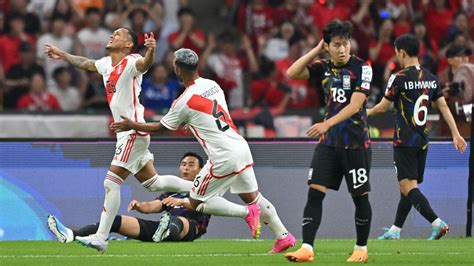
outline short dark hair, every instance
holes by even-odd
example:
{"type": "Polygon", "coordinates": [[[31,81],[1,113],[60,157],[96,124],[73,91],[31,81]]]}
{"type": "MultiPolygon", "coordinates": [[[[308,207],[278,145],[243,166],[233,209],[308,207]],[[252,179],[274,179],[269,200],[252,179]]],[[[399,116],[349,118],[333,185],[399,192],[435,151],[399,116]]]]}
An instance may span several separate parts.
{"type": "Polygon", "coordinates": [[[90,7],[86,9],[85,14],[87,16],[91,15],[92,14],[96,14],[100,15],[101,13],[100,9],[96,7],[90,7]]]}
{"type": "Polygon", "coordinates": [[[183,7],[179,9],[177,13],[178,18],[184,15],[190,15],[194,17],[195,17],[195,13],[192,8],[187,7],[183,7]]]}
{"type": "Polygon", "coordinates": [[[419,51],[420,47],[420,43],[416,35],[412,34],[403,34],[396,38],[396,39],[394,43],[395,48],[399,51],[404,50],[407,54],[407,55],[411,57],[415,57],[418,56],[419,51]]]}
{"type": "Polygon", "coordinates": [[[204,162],[203,158],[196,153],[192,152],[187,152],[181,157],[180,162],[180,164],[182,160],[186,157],[188,157],[188,156],[197,158],[199,163],[199,167],[202,168],[204,167],[204,162]]]}
{"type": "Polygon", "coordinates": [[[132,51],[138,47],[138,37],[136,33],[130,29],[128,28],[123,28],[127,30],[132,40],[133,44],[133,46],[132,51]]]}
{"type": "Polygon", "coordinates": [[[217,40],[221,43],[235,43],[236,41],[236,36],[230,32],[228,31],[224,31],[217,36],[217,40]]]}
{"type": "Polygon", "coordinates": [[[194,72],[197,70],[198,66],[198,64],[193,65],[189,64],[187,64],[177,61],[175,61],[175,64],[179,67],[187,71],[194,72]]]}
{"type": "Polygon", "coordinates": [[[323,36],[324,42],[328,44],[331,42],[332,38],[337,36],[349,39],[351,38],[353,30],[353,26],[351,22],[347,21],[333,20],[324,28],[323,32],[323,36]]]}
{"type": "Polygon", "coordinates": [[[53,73],[53,77],[56,81],[60,75],[64,72],[69,72],[69,69],[63,66],[59,67],[58,67],[54,69],[53,73]]]}

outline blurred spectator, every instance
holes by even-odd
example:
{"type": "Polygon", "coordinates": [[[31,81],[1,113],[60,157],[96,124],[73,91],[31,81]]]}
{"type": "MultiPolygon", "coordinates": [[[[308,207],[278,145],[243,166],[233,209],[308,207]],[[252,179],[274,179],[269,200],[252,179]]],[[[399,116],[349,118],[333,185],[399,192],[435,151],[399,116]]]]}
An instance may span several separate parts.
{"type": "Polygon", "coordinates": [[[68,36],[73,37],[75,36],[77,30],[76,29],[77,25],[79,25],[80,21],[80,17],[74,8],[73,8],[71,0],[56,0],[56,2],[51,15],[51,23],[54,23],[54,18],[62,17],[64,22],[63,33],[68,36]]]}
{"type": "Polygon", "coordinates": [[[182,7],[178,12],[179,23],[180,25],[179,30],[173,33],[169,37],[169,41],[170,47],[174,50],[181,48],[187,48],[191,49],[197,53],[197,55],[201,53],[205,46],[205,40],[206,38],[204,32],[199,29],[195,28],[194,24],[195,14],[193,10],[186,7],[182,7]]]}
{"type": "Polygon", "coordinates": [[[277,8],[273,11],[273,18],[275,26],[279,26],[283,23],[289,20],[295,21],[295,22],[300,20],[304,18],[304,14],[300,8],[299,10],[299,0],[285,0],[283,5],[277,8]]]}
{"type": "Polygon", "coordinates": [[[145,79],[142,84],[141,101],[146,109],[152,109],[158,113],[165,114],[168,110],[174,101],[177,97],[180,89],[180,85],[178,81],[173,79],[169,79],[167,70],[163,64],[157,64],[159,65],[154,65],[150,72],[151,73],[150,78],[145,79]]]}
{"type": "MultiPolygon", "coordinates": [[[[156,14],[156,9],[153,13],[150,5],[144,3],[140,4],[130,4],[122,15],[122,19],[129,18],[129,28],[137,34],[138,40],[138,47],[134,48],[137,52],[144,48],[144,33],[153,32],[155,36],[159,36],[159,31],[161,27],[161,14],[156,14]]],[[[128,26],[127,23],[124,25],[128,26]]]]}
{"type": "Polygon", "coordinates": [[[53,71],[53,77],[55,81],[54,86],[49,87],[49,91],[56,97],[59,102],[60,107],[62,111],[76,111],[80,108],[81,104],[81,99],[80,94],[77,88],[71,85],[71,73],[69,69],[65,67],[59,67],[53,71]]]}
{"type": "Polygon", "coordinates": [[[409,13],[407,5],[403,3],[400,4],[396,6],[394,4],[394,8],[396,13],[396,18],[394,26],[394,36],[395,38],[403,34],[409,33],[412,27],[411,22],[409,19],[409,13]]]}
{"type": "Polygon", "coordinates": [[[389,62],[393,62],[394,60],[395,52],[393,44],[393,31],[394,27],[391,19],[387,19],[382,22],[379,29],[377,38],[370,39],[369,48],[369,58],[372,63],[373,72],[374,72],[372,83],[373,88],[372,93],[376,95],[377,101],[382,95],[382,89],[384,85],[384,71],[389,62]]]}
{"type": "Polygon", "coordinates": [[[95,8],[101,10],[104,8],[104,0],[73,0],[72,3],[73,8],[78,12],[81,17],[83,17],[85,13],[86,14],[88,9],[91,8],[95,8]]]}
{"type": "Polygon", "coordinates": [[[469,36],[470,35],[469,26],[468,16],[466,12],[462,11],[459,11],[454,15],[453,22],[450,26],[447,34],[444,39],[444,44],[450,43],[454,40],[455,36],[460,34],[463,35],[469,36]]]}
{"type": "Polygon", "coordinates": [[[258,55],[259,51],[260,53],[262,47],[265,43],[271,32],[272,27],[274,26],[273,15],[273,11],[271,7],[267,4],[265,0],[249,0],[247,4],[241,4],[239,8],[237,20],[237,26],[240,31],[248,35],[251,41],[252,46],[258,55]]]}
{"type": "Polygon", "coordinates": [[[276,62],[277,76],[277,81],[282,82],[289,85],[291,89],[291,99],[288,106],[288,109],[301,109],[315,107],[319,101],[319,98],[316,94],[316,90],[313,88],[309,88],[307,80],[297,80],[289,79],[286,74],[287,69],[299,58],[302,56],[304,47],[304,41],[299,36],[295,36],[289,40],[289,52],[287,57],[276,62]]]}
{"type": "Polygon", "coordinates": [[[109,108],[102,76],[95,72],[87,72],[88,80],[89,81],[87,85],[82,106],[87,111],[91,111],[96,112],[100,110],[108,110],[109,108]]]}
{"type": "Polygon", "coordinates": [[[325,1],[315,1],[311,9],[311,13],[314,22],[318,29],[321,37],[322,35],[322,31],[327,24],[331,21],[335,19],[346,20],[350,19],[351,11],[351,7],[347,5],[340,0],[329,0],[325,1]]]}
{"type": "Polygon", "coordinates": [[[212,54],[211,53],[216,45],[216,43],[212,35],[209,38],[208,44],[200,59],[200,69],[202,70],[208,67],[215,76],[215,80],[221,86],[225,93],[230,108],[244,107],[244,84],[243,75],[245,70],[248,70],[252,73],[256,73],[259,67],[249,39],[245,34],[241,39],[242,50],[244,54],[238,53],[236,45],[236,38],[231,32],[223,32],[218,37],[218,51],[212,54]]]}
{"type": "Polygon", "coordinates": [[[288,53],[288,43],[291,38],[296,34],[294,25],[289,21],[282,23],[279,27],[279,31],[278,35],[268,40],[264,49],[263,53],[269,60],[276,61],[281,59],[287,57],[288,53]]]}
{"type": "Polygon", "coordinates": [[[42,22],[42,24],[46,24],[44,23],[46,19],[46,18],[51,16],[52,10],[54,9],[55,3],[57,1],[49,0],[29,0],[27,7],[28,12],[34,12],[39,18],[42,22]]]}
{"type": "Polygon", "coordinates": [[[32,12],[28,12],[27,9],[28,1],[26,0],[16,0],[12,1],[9,1],[9,7],[8,14],[17,14],[22,15],[25,23],[25,32],[34,36],[38,36],[40,34],[41,28],[41,23],[38,16],[32,12]]]}
{"type": "Polygon", "coordinates": [[[0,53],[0,61],[3,66],[4,73],[8,72],[8,71],[12,65],[19,63],[19,47],[22,42],[28,42],[33,45],[35,44],[34,38],[29,34],[25,32],[25,24],[23,16],[19,14],[13,13],[8,17],[7,24],[9,29],[7,33],[0,35],[0,42],[1,46],[0,53]]]}
{"type": "Polygon", "coordinates": [[[45,69],[46,75],[46,80],[49,88],[49,86],[53,85],[52,75],[54,70],[55,69],[61,66],[67,66],[67,62],[63,60],[54,60],[46,56],[44,52],[45,50],[45,44],[51,44],[68,53],[73,53],[74,44],[72,39],[64,34],[65,21],[62,16],[57,16],[52,18],[51,31],[40,36],[37,43],[37,55],[38,59],[42,62],[45,69]]]}
{"type": "Polygon", "coordinates": [[[108,29],[101,27],[101,14],[99,9],[95,8],[87,8],[85,19],[87,23],[87,26],[78,32],[78,38],[82,45],[85,56],[92,59],[100,59],[106,55],[105,44],[109,37],[110,37],[111,33],[108,29]]]}
{"type": "Polygon", "coordinates": [[[438,46],[436,42],[432,39],[430,37],[427,30],[426,26],[422,20],[415,20],[413,23],[412,33],[416,35],[420,42],[419,58],[421,65],[428,69],[433,73],[436,73],[437,64],[438,46]]]}
{"type": "Polygon", "coordinates": [[[277,81],[277,74],[274,62],[271,60],[264,57],[260,59],[260,69],[259,73],[261,77],[258,79],[252,81],[250,86],[251,98],[251,107],[262,107],[277,108],[283,111],[285,110],[290,98],[291,92],[291,87],[287,84],[282,81],[277,81]]]}
{"type": "Polygon", "coordinates": [[[451,23],[454,13],[453,9],[451,9],[450,2],[452,1],[442,0],[433,0],[431,1],[423,0],[423,4],[422,8],[425,13],[425,22],[428,29],[430,29],[430,34],[431,36],[438,44],[442,39],[448,32],[449,27],[451,23]]]}
{"type": "Polygon", "coordinates": [[[37,72],[38,73],[33,73],[30,79],[30,92],[22,96],[19,100],[17,105],[19,110],[34,111],[59,111],[60,109],[59,103],[56,97],[52,94],[46,90],[46,84],[44,74],[37,72]]]}
{"type": "Polygon", "coordinates": [[[30,82],[30,78],[33,73],[44,73],[44,69],[36,63],[36,60],[34,48],[30,43],[26,42],[21,42],[19,49],[19,56],[20,62],[10,68],[6,75],[5,85],[4,102],[4,109],[16,109],[18,100],[21,96],[29,91],[28,87],[30,82]]]}

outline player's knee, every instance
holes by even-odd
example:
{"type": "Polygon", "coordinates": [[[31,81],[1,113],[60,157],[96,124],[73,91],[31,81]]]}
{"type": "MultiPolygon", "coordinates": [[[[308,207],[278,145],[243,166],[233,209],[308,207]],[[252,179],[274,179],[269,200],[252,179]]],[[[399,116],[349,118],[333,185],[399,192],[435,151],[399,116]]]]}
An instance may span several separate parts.
{"type": "Polygon", "coordinates": [[[171,221],[169,225],[169,231],[170,233],[167,239],[171,241],[178,241],[181,239],[180,235],[183,229],[183,225],[184,227],[182,220],[180,219],[176,216],[171,216],[171,221]]]}
{"type": "Polygon", "coordinates": [[[109,191],[113,189],[120,189],[120,185],[124,182],[118,175],[110,171],[109,170],[103,184],[106,191],[109,191]]]}
{"type": "Polygon", "coordinates": [[[353,196],[352,196],[354,204],[355,204],[356,208],[370,208],[369,196],[368,193],[362,193],[364,194],[353,196]]]}
{"type": "Polygon", "coordinates": [[[327,194],[319,190],[311,188],[309,188],[308,193],[308,202],[313,202],[322,201],[326,195],[327,194]]]}

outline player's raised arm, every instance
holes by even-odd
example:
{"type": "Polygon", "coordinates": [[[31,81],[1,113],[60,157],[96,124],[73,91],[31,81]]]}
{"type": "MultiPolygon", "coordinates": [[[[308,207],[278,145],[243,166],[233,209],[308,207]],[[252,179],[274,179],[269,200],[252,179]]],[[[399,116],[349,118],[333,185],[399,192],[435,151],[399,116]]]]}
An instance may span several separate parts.
{"type": "Polygon", "coordinates": [[[115,133],[127,131],[132,129],[138,131],[152,133],[159,133],[164,132],[167,128],[165,127],[159,122],[141,123],[135,122],[123,116],[120,117],[124,120],[117,122],[115,122],[110,125],[110,127],[115,133]]]}
{"type": "Polygon", "coordinates": [[[70,54],[61,50],[53,45],[49,44],[45,44],[45,52],[48,56],[49,57],[53,59],[60,59],[65,61],[81,69],[89,71],[94,71],[96,72],[97,70],[95,66],[95,60],[90,59],[85,57],[73,55],[70,54]]]}
{"type": "Polygon", "coordinates": [[[152,65],[154,61],[156,45],[156,40],[155,40],[153,32],[149,33],[151,34],[144,34],[145,38],[144,46],[148,48],[144,57],[137,60],[136,62],[136,66],[137,70],[143,73],[147,71],[152,65]]]}
{"type": "Polygon", "coordinates": [[[453,143],[455,147],[459,152],[463,153],[467,147],[467,144],[464,139],[460,134],[457,127],[454,119],[451,113],[444,97],[441,97],[436,100],[436,104],[443,117],[447,123],[450,129],[452,135],[453,141],[453,143]]]}
{"type": "Polygon", "coordinates": [[[290,79],[301,80],[309,79],[310,78],[310,74],[306,66],[313,61],[320,52],[323,51],[323,46],[324,42],[322,39],[318,44],[317,46],[312,49],[307,53],[294,62],[288,69],[286,73],[287,75],[290,79]]]}

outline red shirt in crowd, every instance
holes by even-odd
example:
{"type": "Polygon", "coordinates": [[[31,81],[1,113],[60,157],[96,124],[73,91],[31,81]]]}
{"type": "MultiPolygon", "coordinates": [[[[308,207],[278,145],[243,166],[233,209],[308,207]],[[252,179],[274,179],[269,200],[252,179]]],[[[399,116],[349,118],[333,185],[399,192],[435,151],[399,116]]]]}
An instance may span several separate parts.
{"type": "MultiPolygon", "coordinates": [[[[194,51],[199,55],[201,53],[201,49],[195,45],[193,43],[191,39],[188,34],[185,39],[183,43],[182,48],[186,48],[190,49],[194,51]]],[[[198,29],[194,29],[192,32],[193,34],[203,41],[207,40],[206,39],[205,33],[202,31],[198,29]]],[[[170,44],[176,40],[180,34],[182,32],[178,31],[173,33],[168,37],[168,40],[170,44]]]]}
{"type": "Polygon", "coordinates": [[[452,9],[446,9],[439,11],[430,6],[426,14],[425,19],[426,27],[429,31],[430,37],[434,39],[437,42],[441,42],[442,38],[446,36],[453,18],[454,13],[452,9]]]}
{"type": "MultiPolygon", "coordinates": [[[[9,34],[5,34],[0,36],[0,41],[1,45],[0,52],[0,60],[3,66],[4,72],[5,74],[9,70],[11,66],[19,63],[19,47],[22,41],[18,38],[12,38],[9,34]]],[[[35,40],[32,36],[27,34],[27,38],[33,47],[35,46],[35,40]]]]}
{"type": "Polygon", "coordinates": [[[394,36],[397,37],[403,34],[409,33],[411,29],[412,24],[408,21],[398,22],[398,21],[394,23],[394,36]]]}
{"type": "MultiPolygon", "coordinates": [[[[387,63],[395,54],[394,47],[392,43],[390,42],[385,42],[383,43],[378,56],[375,61],[378,63],[383,64],[387,63]]],[[[378,40],[376,39],[372,39],[369,44],[369,48],[373,48],[377,46],[378,40]]]]}
{"type": "Polygon", "coordinates": [[[278,107],[284,98],[285,94],[282,90],[280,90],[276,87],[277,83],[273,83],[268,80],[262,79],[264,80],[253,80],[250,87],[251,91],[252,102],[257,104],[258,106],[262,106],[262,102],[266,102],[270,108],[274,108],[278,107]]]}
{"type": "Polygon", "coordinates": [[[17,105],[19,110],[38,111],[49,111],[53,110],[58,112],[60,109],[59,103],[56,97],[51,93],[47,91],[40,95],[35,95],[31,93],[26,94],[22,96],[19,100],[17,105]]]}
{"type": "Polygon", "coordinates": [[[331,21],[335,19],[343,20],[347,20],[350,18],[351,12],[350,8],[345,5],[341,3],[336,3],[334,7],[329,7],[320,3],[316,1],[314,5],[311,8],[311,14],[316,25],[321,33],[325,26],[331,21]]]}

